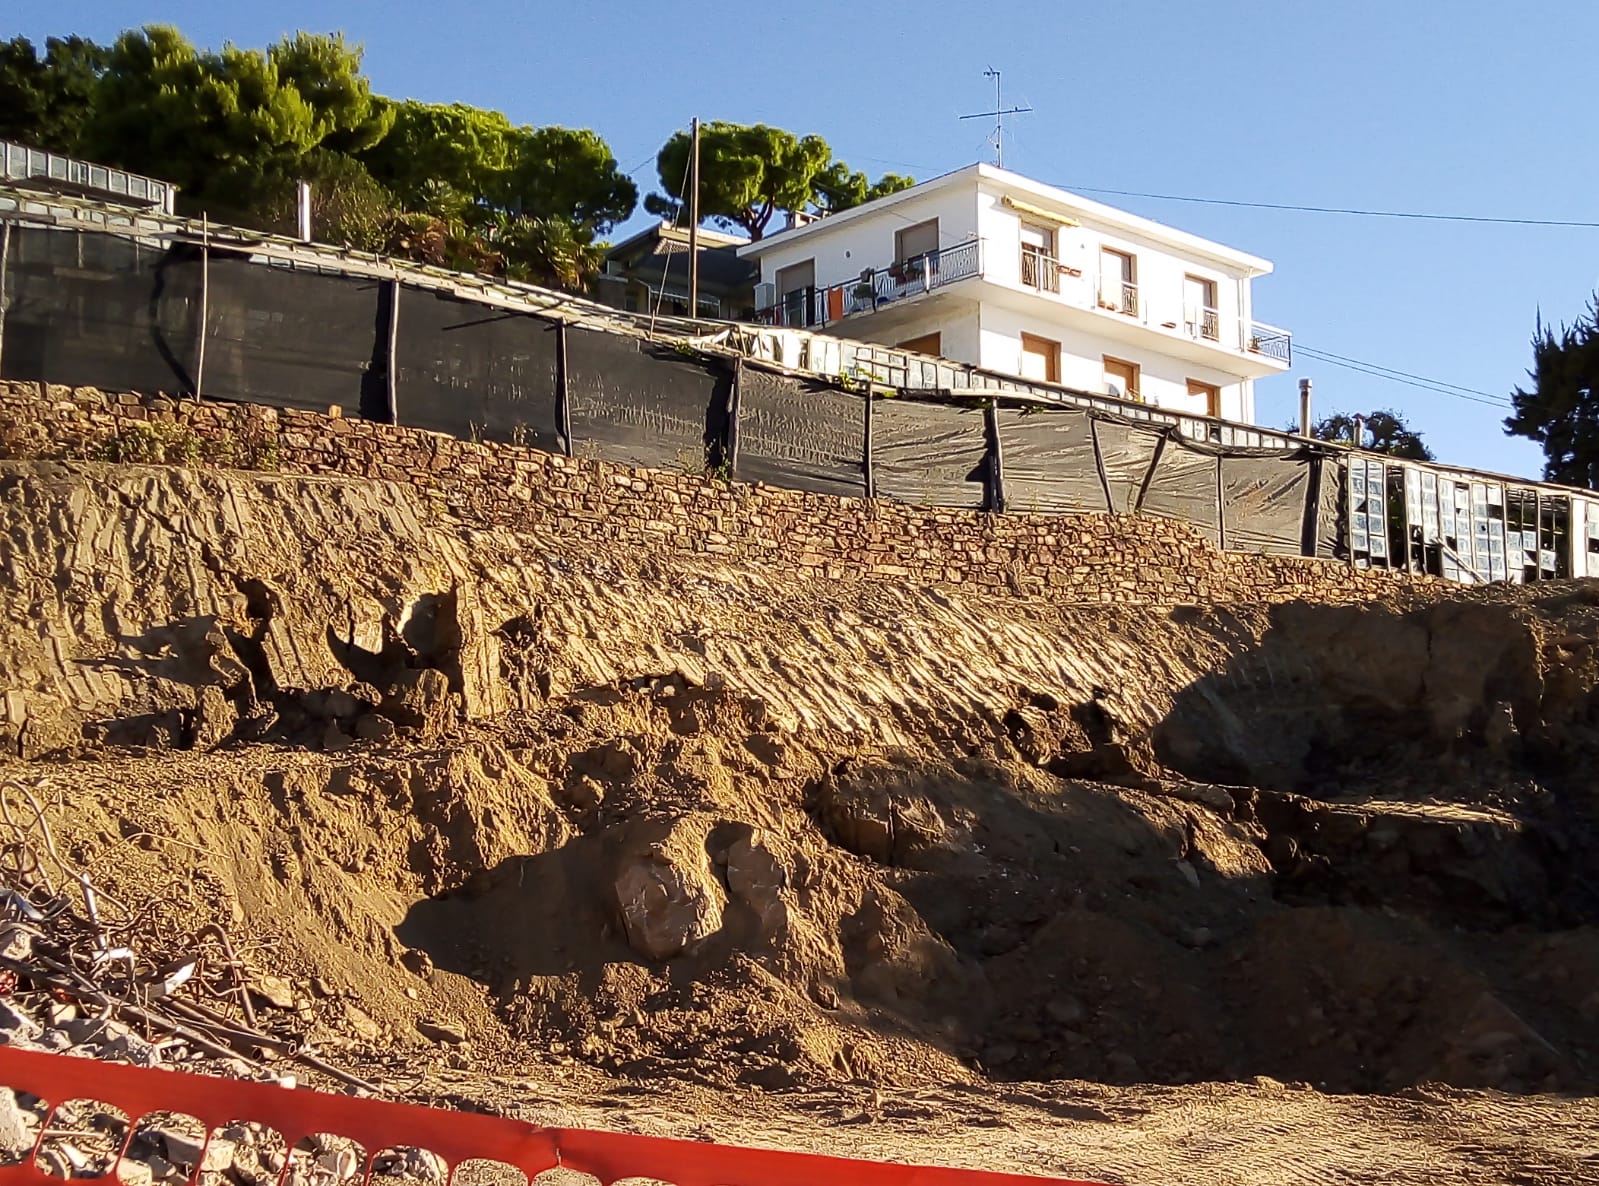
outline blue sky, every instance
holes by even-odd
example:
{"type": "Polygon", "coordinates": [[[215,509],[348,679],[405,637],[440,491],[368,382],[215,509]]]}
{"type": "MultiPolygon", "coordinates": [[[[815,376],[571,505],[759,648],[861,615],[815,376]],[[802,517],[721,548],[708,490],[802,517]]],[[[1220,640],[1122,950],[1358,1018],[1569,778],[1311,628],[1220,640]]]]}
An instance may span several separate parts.
{"type": "MultiPolygon", "coordinates": [[[[659,143],[694,114],[821,133],[854,167],[928,177],[987,157],[986,126],[956,118],[993,102],[985,65],[1003,70],[1006,101],[1036,109],[1011,121],[1006,165],[1054,184],[1295,204],[1599,221],[1599,160],[1587,131],[1596,97],[1591,48],[1599,42],[1599,5],[1590,1],[1324,0],[1320,4],[1169,0],[988,4],[935,0],[904,4],[807,0],[801,4],[468,2],[146,3],[11,0],[0,34],[114,36],[122,27],[171,22],[202,45],[262,45],[288,31],[342,31],[366,46],[366,69],[382,94],[498,107],[517,121],[595,127],[646,189],[659,143]]],[[[1292,330],[1301,345],[1501,396],[1524,378],[1536,309],[1554,321],[1575,317],[1599,281],[1599,231],[1421,222],[1299,214],[1110,197],[1103,200],[1274,259],[1277,274],[1256,284],[1257,316],[1292,330]]],[[[1295,415],[1295,377],[1314,377],[1319,411],[1396,407],[1420,428],[1443,460],[1532,476],[1542,460],[1536,446],[1501,434],[1502,409],[1382,381],[1301,356],[1293,372],[1260,385],[1260,418],[1281,425],[1295,415]]]]}

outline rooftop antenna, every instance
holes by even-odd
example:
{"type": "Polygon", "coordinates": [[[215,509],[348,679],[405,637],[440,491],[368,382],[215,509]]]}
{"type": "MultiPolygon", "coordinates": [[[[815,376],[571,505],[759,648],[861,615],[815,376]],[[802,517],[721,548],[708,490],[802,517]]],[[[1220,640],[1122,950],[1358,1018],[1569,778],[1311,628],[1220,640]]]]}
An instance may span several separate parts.
{"type": "Polygon", "coordinates": [[[1003,167],[1003,115],[1025,113],[1034,110],[1029,106],[1003,109],[1001,97],[1001,72],[988,66],[984,72],[984,77],[993,77],[996,97],[993,111],[959,116],[961,120],[984,118],[995,118],[995,126],[991,138],[996,152],[996,166],[1003,167]]]}

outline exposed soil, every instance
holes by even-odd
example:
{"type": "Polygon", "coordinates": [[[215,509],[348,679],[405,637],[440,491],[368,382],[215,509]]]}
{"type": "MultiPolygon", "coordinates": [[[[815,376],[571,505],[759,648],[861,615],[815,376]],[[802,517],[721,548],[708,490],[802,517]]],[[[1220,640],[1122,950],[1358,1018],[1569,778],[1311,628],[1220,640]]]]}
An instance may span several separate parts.
{"type": "Polygon", "coordinates": [[[378,1067],[395,1090],[575,1122],[908,1159],[1142,1182],[1580,1181],[1599,1176],[1599,804],[1590,773],[1599,745],[1599,596],[1590,585],[1418,594],[1403,604],[1093,608],[846,583],[813,586],[699,560],[619,556],[471,526],[384,485],[13,464],[0,477],[0,688],[19,700],[2,774],[38,788],[64,850],[114,895],[167,894],[187,913],[281,940],[273,960],[302,988],[290,1012],[319,1049],[378,1067]]]}

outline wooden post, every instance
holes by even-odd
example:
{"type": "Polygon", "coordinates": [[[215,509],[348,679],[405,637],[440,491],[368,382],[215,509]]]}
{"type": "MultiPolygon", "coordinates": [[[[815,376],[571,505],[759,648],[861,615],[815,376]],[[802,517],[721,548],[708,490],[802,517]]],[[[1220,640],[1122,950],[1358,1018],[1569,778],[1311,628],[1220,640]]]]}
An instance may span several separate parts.
{"type": "Polygon", "coordinates": [[[873,413],[874,399],[869,382],[865,394],[863,445],[863,465],[865,481],[866,497],[870,499],[876,497],[875,480],[873,466],[873,413]]]}
{"type": "Polygon", "coordinates": [[[571,429],[567,351],[567,325],[564,320],[556,323],[556,381],[557,415],[564,446],[565,455],[569,457],[576,455],[571,429]]]}
{"type": "Polygon", "coordinates": [[[743,378],[745,371],[745,365],[743,357],[735,358],[727,409],[726,446],[726,454],[725,458],[728,477],[733,478],[737,472],[739,437],[739,420],[743,378]]]}
{"type": "Polygon", "coordinates": [[[8,221],[0,225],[0,376],[3,376],[3,356],[5,319],[7,299],[6,278],[12,224],[8,221]]]}
{"type": "Polygon", "coordinates": [[[689,319],[698,320],[698,277],[699,271],[698,248],[699,200],[699,142],[700,130],[699,121],[696,116],[692,121],[691,130],[690,181],[689,206],[690,217],[689,234],[689,319]]]}
{"type": "Polygon", "coordinates": [[[991,498],[985,498],[985,502],[991,501],[992,505],[985,509],[1004,513],[1006,506],[1003,467],[1003,453],[999,428],[997,399],[990,398],[985,415],[989,437],[989,445],[992,456],[991,476],[992,482],[991,498]]]}
{"type": "Polygon", "coordinates": [[[202,261],[199,322],[194,388],[194,397],[197,402],[203,400],[203,382],[205,359],[205,350],[208,322],[209,256],[209,241],[208,214],[202,213],[202,261]]]}
{"type": "Polygon", "coordinates": [[[398,426],[397,381],[397,338],[401,284],[397,277],[389,281],[389,313],[387,331],[387,342],[385,388],[387,423],[398,426]]]}
{"type": "Polygon", "coordinates": [[[1140,484],[1133,508],[1133,513],[1141,513],[1147,491],[1153,479],[1157,467],[1161,459],[1168,439],[1166,434],[1161,434],[1156,441],[1156,445],[1145,474],[1140,484]]]}
{"type": "Polygon", "coordinates": [[[1097,471],[1106,501],[1106,512],[1112,514],[1119,513],[1115,506],[1112,492],[1103,458],[1097,431],[1097,419],[1089,413],[1089,422],[1091,441],[1097,471]]]}
{"type": "Polygon", "coordinates": [[[1218,545],[1221,550],[1225,551],[1227,547],[1226,522],[1223,473],[1223,457],[1219,452],[1216,457],[1216,493],[1217,515],[1218,545]]]}

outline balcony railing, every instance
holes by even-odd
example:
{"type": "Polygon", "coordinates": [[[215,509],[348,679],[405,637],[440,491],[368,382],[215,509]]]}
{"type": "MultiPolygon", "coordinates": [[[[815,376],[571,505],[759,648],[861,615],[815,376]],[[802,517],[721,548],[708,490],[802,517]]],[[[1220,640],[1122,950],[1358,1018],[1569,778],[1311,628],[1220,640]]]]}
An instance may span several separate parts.
{"type": "Polygon", "coordinates": [[[1140,309],[1138,285],[1134,282],[1108,278],[1101,281],[1099,296],[1100,307],[1129,316],[1137,317],[1140,309]]]}
{"type": "Polygon", "coordinates": [[[1057,259],[1036,249],[1023,246],[1020,258],[1020,275],[1022,285],[1046,292],[1055,293],[1060,292],[1060,277],[1064,266],[1057,259]]]}
{"type": "MultiPolygon", "coordinates": [[[[822,328],[965,279],[985,275],[981,241],[973,239],[952,247],[938,249],[883,268],[869,269],[854,279],[822,287],[811,286],[790,292],[756,313],[756,319],[767,324],[797,328],[822,328]]],[[[1213,305],[1185,305],[1177,292],[1144,302],[1138,283],[1115,276],[1102,277],[1097,287],[1097,308],[1225,350],[1257,355],[1291,364],[1291,337],[1287,331],[1256,322],[1238,322],[1213,305]]],[[[1082,284],[1062,284],[1062,276],[1081,277],[1081,272],[1044,253],[1024,246],[1019,250],[1019,287],[1078,308],[1093,308],[1096,290],[1091,277],[1082,284]]]]}
{"type": "Polygon", "coordinates": [[[1219,341],[1221,322],[1219,309],[1211,306],[1190,307],[1186,312],[1184,323],[1187,334],[1192,338],[1211,341],[1219,341]]]}
{"type": "Polygon", "coordinates": [[[899,300],[925,293],[954,282],[982,274],[980,241],[975,239],[947,248],[942,248],[878,269],[869,269],[856,279],[820,288],[812,286],[782,295],[773,306],[756,311],[757,320],[776,325],[800,328],[819,328],[854,314],[869,312],[899,300]]]}
{"type": "Polygon", "coordinates": [[[1292,364],[1291,337],[1289,331],[1253,321],[1246,328],[1242,344],[1243,349],[1248,352],[1258,354],[1292,364]]]}

